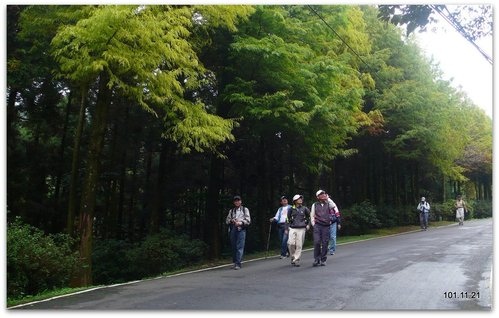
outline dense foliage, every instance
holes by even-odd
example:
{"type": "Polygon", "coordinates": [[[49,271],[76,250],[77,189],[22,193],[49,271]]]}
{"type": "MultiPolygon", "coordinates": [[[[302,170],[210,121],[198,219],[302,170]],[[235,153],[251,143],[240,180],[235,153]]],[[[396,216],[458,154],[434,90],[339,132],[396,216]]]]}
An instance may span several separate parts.
{"type": "MultiPolygon", "coordinates": [[[[76,241],[60,247],[78,253],[78,266],[65,266],[71,273],[51,269],[60,280],[54,286],[69,282],[75,286],[107,283],[157,275],[208,258],[218,258],[227,251],[228,241],[224,221],[234,194],[240,194],[253,217],[245,248],[249,252],[265,248],[269,217],[275,213],[279,196],[301,193],[309,206],[318,188],[326,189],[345,214],[344,233],[361,233],[376,227],[417,223],[414,207],[423,194],[444,218],[453,217],[447,206],[458,193],[468,200],[477,200],[473,214],[478,217],[491,216],[492,182],[492,120],[462,93],[440,77],[440,70],[426,59],[411,38],[404,38],[402,30],[379,20],[377,7],[345,5],[323,6],[160,6],[7,6],[7,218],[10,224],[18,217],[49,235],[66,233],[76,241]]],[[[21,274],[9,265],[8,281],[18,292],[31,293],[46,287],[25,288],[32,274],[21,274]]],[[[9,239],[9,263],[25,256],[9,239]]]]}
{"type": "Polygon", "coordinates": [[[68,285],[72,273],[77,265],[77,254],[73,250],[73,241],[68,235],[60,234],[45,235],[42,231],[32,226],[22,223],[21,220],[17,220],[8,226],[7,237],[7,297],[17,298],[21,296],[30,295],[34,295],[43,291],[64,287],[68,285]]]}

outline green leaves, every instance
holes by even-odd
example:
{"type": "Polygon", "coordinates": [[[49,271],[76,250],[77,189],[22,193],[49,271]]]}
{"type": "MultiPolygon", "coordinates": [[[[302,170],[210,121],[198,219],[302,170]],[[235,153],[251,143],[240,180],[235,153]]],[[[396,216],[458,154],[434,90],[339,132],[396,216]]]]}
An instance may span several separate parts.
{"type": "MultiPolygon", "coordinates": [[[[39,16],[42,8],[48,16],[64,16],[51,41],[51,51],[60,68],[58,72],[61,77],[82,85],[90,84],[103,73],[110,75],[107,85],[153,114],[168,120],[165,136],[177,142],[184,151],[209,149],[214,150],[216,144],[232,140],[231,130],[234,124],[233,120],[225,120],[207,113],[203,105],[185,98],[186,94],[199,88],[201,75],[206,72],[196,53],[195,41],[191,41],[191,32],[197,22],[205,27],[225,27],[235,31],[236,23],[252,11],[252,7],[242,6],[144,6],[122,5],[114,6],[76,6],[72,12],[67,11],[65,7],[36,7],[27,13],[25,23],[28,27],[32,23],[28,16],[45,18],[44,14],[39,16]],[[179,127],[173,127],[171,123],[177,123],[179,127]]],[[[46,25],[48,20],[42,20],[41,24],[46,25]]]]}
{"type": "MultiPolygon", "coordinates": [[[[321,162],[328,162],[339,154],[352,153],[343,148],[351,136],[355,135],[360,125],[357,114],[361,112],[363,89],[363,83],[355,66],[358,62],[340,46],[340,42],[315,15],[311,15],[309,9],[300,6],[284,7],[258,7],[248,22],[239,28],[245,32],[239,32],[231,46],[231,73],[234,80],[224,90],[225,100],[232,104],[231,115],[241,116],[258,136],[271,136],[284,131],[294,136],[292,144],[300,146],[307,155],[300,159],[310,171],[317,170],[321,162]]],[[[363,26],[355,8],[349,7],[334,6],[315,9],[326,14],[332,25],[338,28],[342,34],[352,36],[352,43],[360,51],[368,51],[367,37],[361,35],[363,26]]]]}

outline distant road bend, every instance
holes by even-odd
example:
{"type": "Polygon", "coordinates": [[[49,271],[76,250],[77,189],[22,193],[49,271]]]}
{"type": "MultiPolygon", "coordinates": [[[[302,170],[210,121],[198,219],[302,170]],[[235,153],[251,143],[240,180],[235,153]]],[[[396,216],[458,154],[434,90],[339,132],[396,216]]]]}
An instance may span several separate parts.
{"type": "Polygon", "coordinates": [[[416,232],[353,243],[338,245],[336,256],[329,256],[327,267],[312,267],[313,258],[312,251],[304,252],[301,267],[291,267],[288,259],[268,258],[244,263],[240,271],[231,270],[229,265],[201,271],[108,287],[40,302],[15,307],[16,309],[127,310],[298,310],[455,310],[490,311],[492,307],[492,293],[493,219],[466,221],[464,226],[453,225],[436,228],[430,227],[428,231],[416,232]]]}

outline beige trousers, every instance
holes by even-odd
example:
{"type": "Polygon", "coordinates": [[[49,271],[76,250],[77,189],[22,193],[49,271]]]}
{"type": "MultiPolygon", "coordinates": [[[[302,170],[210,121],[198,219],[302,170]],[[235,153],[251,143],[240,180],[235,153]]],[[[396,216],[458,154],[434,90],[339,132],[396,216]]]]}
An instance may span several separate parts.
{"type": "Polygon", "coordinates": [[[302,252],[302,249],[305,238],[306,229],[304,228],[290,228],[289,230],[288,243],[288,247],[290,254],[292,263],[300,260],[302,252]]]}
{"type": "Polygon", "coordinates": [[[458,222],[463,222],[464,220],[464,208],[460,208],[462,207],[456,209],[456,218],[460,221],[458,222]]]}

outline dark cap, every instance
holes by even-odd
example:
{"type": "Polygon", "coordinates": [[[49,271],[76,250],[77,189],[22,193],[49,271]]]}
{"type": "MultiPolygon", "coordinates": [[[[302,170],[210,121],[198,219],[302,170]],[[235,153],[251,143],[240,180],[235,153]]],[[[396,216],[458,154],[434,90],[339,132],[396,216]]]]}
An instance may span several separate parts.
{"type": "Polygon", "coordinates": [[[241,197],[239,195],[235,195],[237,196],[234,196],[233,201],[237,201],[241,200],[241,197]]]}
{"type": "Polygon", "coordinates": [[[280,198],[281,202],[284,198],[285,199],[287,200],[287,196],[281,196],[280,198]]]}

